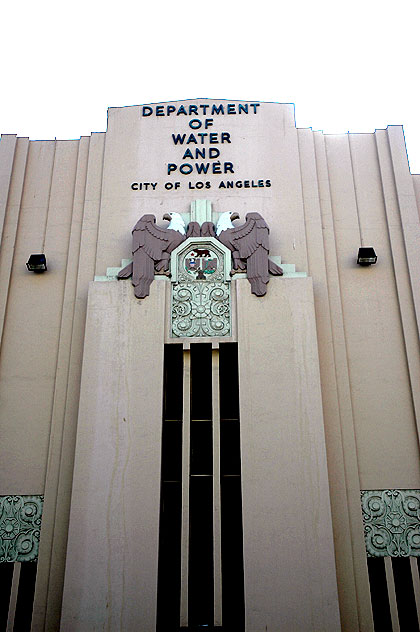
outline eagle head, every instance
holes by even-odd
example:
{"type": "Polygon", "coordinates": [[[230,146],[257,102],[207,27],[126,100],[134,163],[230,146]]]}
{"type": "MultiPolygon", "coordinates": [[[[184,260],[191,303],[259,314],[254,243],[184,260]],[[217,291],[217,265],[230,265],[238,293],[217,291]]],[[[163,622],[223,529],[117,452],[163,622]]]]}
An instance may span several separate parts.
{"type": "Polygon", "coordinates": [[[175,230],[179,232],[183,235],[187,234],[186,233],[184,220],[180,214],[176,212],[169,212],[164,215],[162,219],[168,220],[170,223],[167,228],[168,229],[175,230]]]}
{"type": "Polygon", "coordinates": [[[239,219],[239,214],[236,212],[229,212],[229,211],[221,214],[218,221],[216,231],[217,237],[223,231],[234,228],[234,226],[232,223],[233,220],[239,219]]]}

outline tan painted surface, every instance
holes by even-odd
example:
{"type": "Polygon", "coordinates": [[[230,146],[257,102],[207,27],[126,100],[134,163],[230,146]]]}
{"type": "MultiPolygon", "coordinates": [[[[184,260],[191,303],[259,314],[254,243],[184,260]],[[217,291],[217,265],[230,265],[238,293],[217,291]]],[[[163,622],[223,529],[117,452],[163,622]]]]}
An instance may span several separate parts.
{"type": "MultiPolygon", "coordinates": [[[[77,293],[81,246],[81,239],[89,146],[89,138],[83,138],[80,142],[78,154],[71,229],[67,262],[67,272],[64,294],[57,368],[45,489],[45,500],[40,547],[40,559],[34,607],[33,625],[50,630],[55,630],[59,622],[63,582],[71,487],[73,472],[74,448],[78,406],[80,373],[85,313],[83,308],[82,327],[78,321],[76,297],[77,293]],[[76,366],[70,361],[76,349],[79,356],[76,366]]],[[[85,285],[91,277],[92,271],[84,270],[83,274],[89,273],[85,285]]]]}
{"type": "Polygon", "coordinates": [[[2,447],[10,458],[1,460],[1,494],[13,488],[16,493],[43,493],[47,458],[57,358],[62,304],[73,196],[73,181],[78,145],[77,141],[62,141],[57,143],[57,150],[54,142],[38,142],[30,145],[14,255],[15,264],[12,271],[2,344],[2,355],[0,365],[0,397],[4,403],[3,412],[8,427],[2,447]],[[44,244],[47,254],[48,274],[35,275],[27,271],[25,264],[30,253],[42,251],[44,244]],[[20,352],[15,348],[18,340],[20,352]],[[29,434],[28,427],[34,429],[29,434]]]}
{"type": "Polygon", "coordinates": [[[326,461],[312,285],[311,278],[301,279],[272,280],[269,285],[269,295],[260,300],[250,295],[247,281],[238,281],[238,330],[242,467],[246,630],[252,632],[259,630],[331,631],[339,629],[339,617],[326,461]]]}
{"type": "MultiPolygon", "coordinates": [[[[299,160],[293,106],[262,103],[255,113],[206,117],[213,119],[212,127],[207,130],[199,128],[196,133],[212,131],[220,136],[224,131],[230,134],[231,143],[210,144],[206,139],[204,144],[175,145],[171,134],[189,134],[195,131],[189,127],[189,121],[195,117],[181,115],[143,117],[141,107],[113,108],[109,110],[107,138],[104,163],[104,176],[96,274],[103,275],[108,265],[117,265],[130,252],[131,238],[125,227],[132,227],[143,213],[155,213],[159,224],[165,211],[187,212],[192,200],[199,198],[211,199],[215,212],[238,211],[243,221],[247,212],[259,210],[271,227],[272,254],[281,254],[285,261],[293,261],[299,270],[306,270],[306,256],[302,200],[300,190],[299,160]],[[185,149],[219,147],[221,162],[230,161],[234,164],[235,174],[207,175],[167,175],[167,163],[172,162],[177,164],[203,162],[208,160],[182,160],[185,149]],[[271,181],[271,187],[219,189],[220,181],[256,181],[260,179],[271,181]],[[156,191],[134,191],[130,189],[131,182],[157,182],[156,191]],[[196,185],[197,181],[208,182],[212,187],[198,190],[188,188],[196,185]],[[181,184],[177,191],[164,189],[167,182],[181,184]]],[[[193,100],[186,103],[192,105],[229,103],[222,100],[193,100]]]]}
{"type": "Polygon", "coordinates": [[[420,217],[420,174],[414,174],[416,175],[412,175],[412,177],[414,189],[416,201],[418,211],[420,217]]]}
{"type": "MultiPolygon", "coordinates": [[[[7,179],[3,177],[3,191],[4,217],[3,230],[1,238],[0,261],[0,322],[1,340],[3,335],[5,314],[9,292],[12,266],[16,241],[18,224],[22,195],[29,141],[26,138],[18,139],[17,144],[13,144],[14,154],[14,159],[12,164],[10,155],[7,155],[5,170],[13,167],[13,173],[11,171],[7,179]]],[[[10,142],[7,146],[7,154],[10,154],[10,142]]]]}
{"type": "Polygon", "coordinates": [[[304,200],[309,264],[313,281],[325,431],[327,458],[330,475],[330,493],[338,584],[338,590],[342,629],[351,632],[356,629],[371,629],[372,623],[366,568],[359,570],[354,561],[364,555],[364,543],[360,520],[358,467],[349,390],[348,374],[344,370],[337,372],[336,365],[346,368],[344,338],[332,214],[324,139],[321,133],[313,135],[311,130],[298,130],[304,200]]]}
{"type": "MultiPolygon", "coordinates": [[[[330,135],[295,128],[292,104],[260,103],[257,114],[213,116],[211,132],[229,132],[232,142],[219,145],[221,161],[232,161],[236,174],[167,176],[167,162],[181,163],[186,146],[173,145],[172,133],[191,133],[189,116],[141,117],[141,106],[109,109],[109,131],[76,141],[32,141],[6,134],[0,142],[0,320],[1,342],[0,375],[1,428],[0,457],[0,494],[45,493],[44,515],[34,613],[34,630],[58,630],[65,560],[88,286],[93,277],[131,255],[131,227],[143,212],[154,212],[160,224],[163,213],[172,210],[187,213],[192,199],[211,199],[215,211],[236,210],[243,220],[248,211],[261,211],[271,229],[271,253],[309,273],[313,280],[319,362],[342,629],[347,631],[373,629],[360,509],[360,489],[396,487],[420,488],[419,444],[420,428],[420,346],[419,342],[420,268],[420,176],[410,176],[401,126],[394,126],[368,134],[330,135]],[[25,264],[30,253],[46,251],[49,272],[38,276],[26,271],[25,264]],[[379,255],[377,265],[363,270],[354,263],[359,245],[373,246],[379,255]],[[270,179],[272,187],[219,189],[220,180],[253,181],[270,179]],[[156,191],[133,191],[129,185],[133,182],[158,182],[156,191]],[[180,189],[167,191],[163,184],[180,181],[180,189]],[[209,181],[210,188],[196,189],[197,181],[209,181]]],[[[180,102],[166,105],[209,105],[229,102],[218,99],[180,102]]],[[[249,296],[247,317],[252,321],[262,304],[249,296]]],[[[272,295],[281,279],[269,283],[268,297],[272,295]]],[[[156,283],[147,304],[155,300],[156,283]]]]}
{"type": "Polygon", "coordinates": [[[88,309],[70,523],[61,630],[92,632],[105,629],[126,631],[153,630],[155,625],[159,508],[163,365],[163,329],[165,305],[164,282],[158,280],[147,303],[135,300],[129,283],[92,283],[88,309]]]}
{"type": "Polygon", "coordinates": [[[407,259],[417,322],[417,326],[420,327],[420,259],[418,256],[420,245],[420,226],[412,177],[409,171],[402,126],[389,126],[388,133],[389,144],[395,178],[395,183],[400,213],[405,246],[406,247],[407,259]]]}
{"type": "Polygon", "coordinates": [[[373,489],[393,487],[416,488],[420,485],[420,467],[418,461],[418,448],[413,439],[415,435],[415,424],[399,310],[394,279],[388,234],[376,158],[376,148],[372,135],[332,136],[327,139],[329,173],[337,248],[337,256],[347,348],[347,353],[359,466],[361,489],[373,489]],[[374,246],[379,256],[378,264],[367,269],[353,264],[360,243],[374,246]],[[375,443],[379,449],[371,450],[375,443]]]}
{"type": "Polygon", "coordinates": [[[16,135],[2,135],[0,146],[0,236],[2,235],[9,191],[16,145],[16,135]]]}

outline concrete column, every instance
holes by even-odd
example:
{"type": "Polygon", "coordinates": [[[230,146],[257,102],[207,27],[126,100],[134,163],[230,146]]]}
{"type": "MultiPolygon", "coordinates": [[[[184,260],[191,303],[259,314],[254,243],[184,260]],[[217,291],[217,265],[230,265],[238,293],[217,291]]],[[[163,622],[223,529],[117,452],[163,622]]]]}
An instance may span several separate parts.
{"type": "Polygon", "coordinates": [[[134,298],[131,285],[127,282],[95,282],[91,284],[88,305],[72,498],[61,626],[59,630],[71,632],[106,630],[130,632],[155,629],[158,549],[163,363],[163,348],[165,301],[165,281],[154,281],[150,297],[141,302],[134,298]]]}
{"type": "Polygon", "coordinates": [[[246,632],[256,632],[261,630],[305,632],[338,631],[340,627],[330,508],[312,283],[311,278],[271,279],[266,297],[257,298],[251,294],[247,280],[237,280],[240,401],[242,466],[246,632]]]}

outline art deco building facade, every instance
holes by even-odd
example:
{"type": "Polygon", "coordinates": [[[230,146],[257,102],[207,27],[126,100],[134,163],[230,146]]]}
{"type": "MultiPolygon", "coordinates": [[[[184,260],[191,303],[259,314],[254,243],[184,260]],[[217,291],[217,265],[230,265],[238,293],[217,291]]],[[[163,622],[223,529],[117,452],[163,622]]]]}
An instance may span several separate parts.
{"type": "Polygon", "coordinates": [[[78,632],[110,631],[141,632],[210,629],[239,632],[282,631],[290,632],[416,630],[420,616],[420,473],[419,450],[420,377],[419,332],[420,306],[420,177],[409,173],[402,128],[395,125],[371,134],[330,135],[295,127],[293,105],[203,99],[109,109],[107,132],[67,141],[34,141],[5,134],[0,141],[0,400],[1,404],[0,481],[0,629],[78,632]],[[229,211],[228,232],[261,217],[260,232],[246,252],[213,232],[229,211]],[[152,255],[150,235],[163,242],[179,222],[187,231],[177,231],[177,245],[152,255]],[[269,227],[270,269],[284,272],[261,281],[260,265],[268,266],[265,225],[269,227]],[[46,255],[46,272],[28,270],[29,255],[46,255]],[[155,269],[148,296],[140,298],[144,269],[155,269]],[[357,262],[360,247],[362,257],[377,255],[377,262],[357,262]]]}

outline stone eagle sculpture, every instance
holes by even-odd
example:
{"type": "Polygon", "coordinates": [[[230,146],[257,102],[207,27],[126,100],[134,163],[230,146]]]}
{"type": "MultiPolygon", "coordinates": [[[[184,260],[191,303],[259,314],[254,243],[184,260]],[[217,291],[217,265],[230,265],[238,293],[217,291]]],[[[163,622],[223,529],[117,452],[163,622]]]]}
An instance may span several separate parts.
{"type": "Polygon", "coordinates": [[[207,221],[202,224],[201,229],[201,236],[204,237],[216,237],[216,233],[214,225],[212,222],[207,221]]]}
{"type": "Polygon", "coordinates": [[[201,235],[200,226],[198,222],[194,221],[193,221],[188,224],[188,228],[186,238],[192,237],[200,237],[201,235]]]}
{"type": "Polygon", "coordinates": [[[283,270],[269,259],[269,229],[265,221],[259,213],[251,212],[246,215],[246,221],[242,226],[236,227],[232,224],[232,220],[239,219],[238,213],[232,212],[221,213],[216,230],[216,238],[223,244],[232,251],[233,263],[234,270],[246,270],[248,279],[251,285],[251,292],[257,296],[264,296],[267,291],[267,284],[269,280],[269,274],[283,276],[283,270]]]}
{"type": "Polygon", "coordinates": [[[184,221],[179,213],[172,212],[164,215],[163,219],[171,221],[167,228],[156,227],[156,219],[154,215],[150,214],[143,215],[136,224],[132,232],[132,247],[133,261],[118,273],[117,278],[124,279],[132,276],[132,282],[136,298],[143,298],[149,295],[150,286],[154,277],[154,272],[165,272],[169,270],[170,253],[187,238],[184,221]]]}

